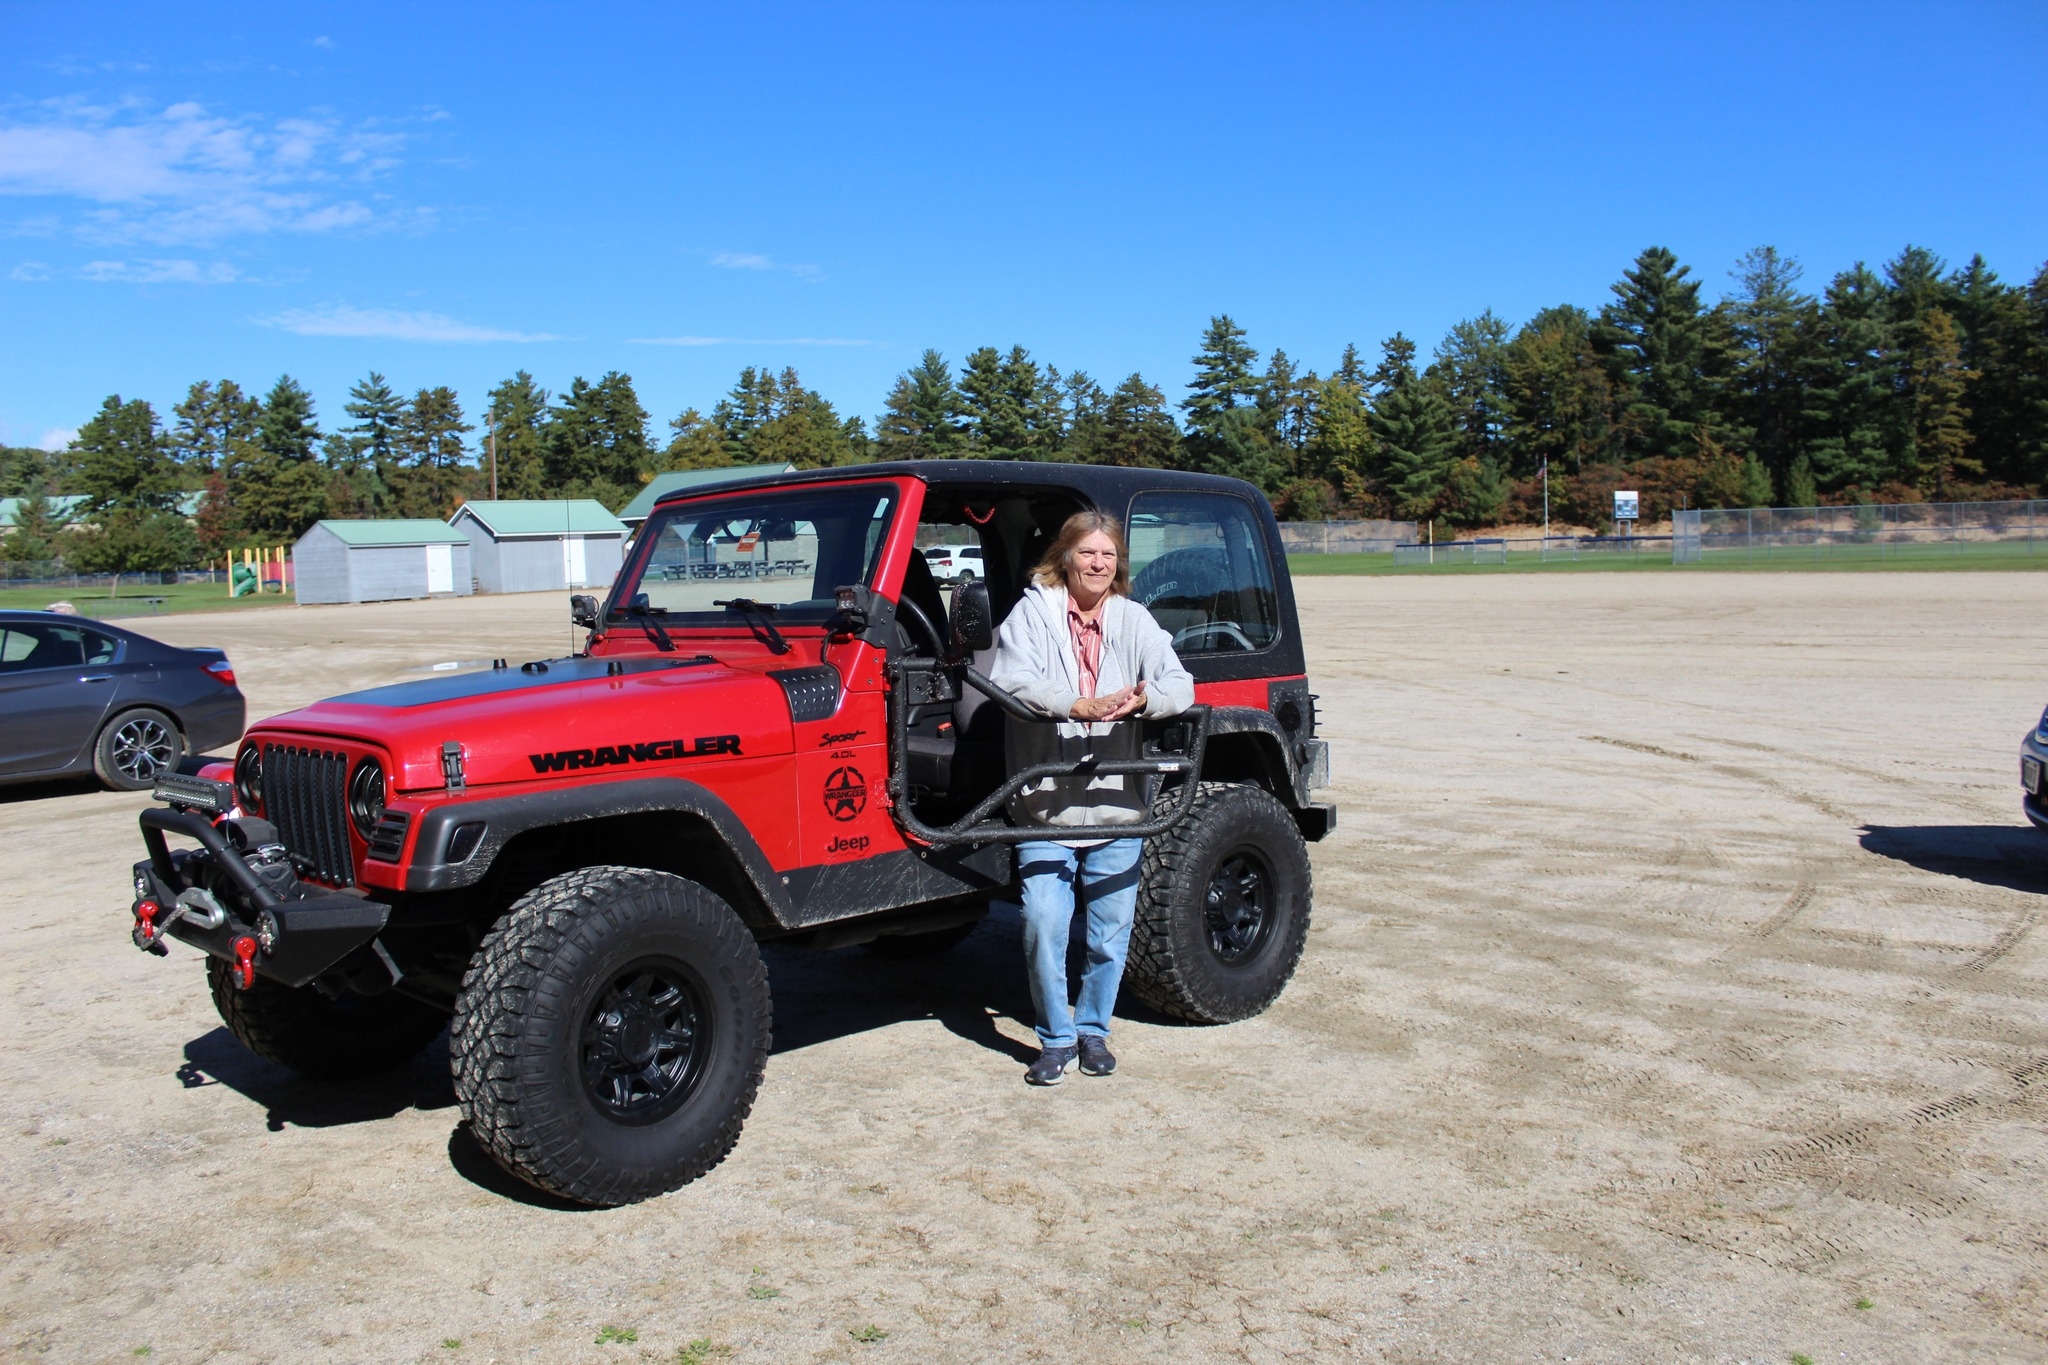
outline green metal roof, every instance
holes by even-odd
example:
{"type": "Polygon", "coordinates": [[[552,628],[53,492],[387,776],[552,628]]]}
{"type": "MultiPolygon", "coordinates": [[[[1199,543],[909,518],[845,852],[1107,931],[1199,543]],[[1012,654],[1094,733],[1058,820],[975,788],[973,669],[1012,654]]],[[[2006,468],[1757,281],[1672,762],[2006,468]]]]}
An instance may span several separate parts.
{"type": "MultiPolygon", "coordinates": [[[[68,523],[88,499],[83,495],[58,495],[45,499],[51,523],[60,526],[68,523]]],[[[12,526],[16,524],[16,516],[28,499],[9,497],[0,500],[0,526],[12,526]]]]}
{"type": "Polygon", "coordinates": [[[467,544],[467,538],[446,523],[431,519],[399,519],[365,520],[325,519],[314,524],[314,530],[325,528],[350,546],[401,546],[434,543],[467,544]]]}
{"type": "Polygon", "coordinates": [[[458,509],[451,523],[465,511],[469,512],[496,537],[559,536],[566,533],[623,535],[626,529],[621,521],[594,499],[573,500],[470,500],[458,509]]]}
{"type": "Polygon", "coordinates": [[[730,481],[770,474],[792,472],[797,468],[791,463],[765,464],[667,472],[658,474],[617,514],[622,522],[636,523],[647,518],[659,498],[675,491],[706,488],[730,481]]]}

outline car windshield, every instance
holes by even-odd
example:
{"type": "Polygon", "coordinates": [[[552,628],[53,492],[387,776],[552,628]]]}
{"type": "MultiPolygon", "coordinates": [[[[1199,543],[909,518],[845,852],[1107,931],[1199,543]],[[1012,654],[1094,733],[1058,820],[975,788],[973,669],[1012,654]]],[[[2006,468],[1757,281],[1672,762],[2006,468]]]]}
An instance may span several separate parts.
{"type": "Polygon", "coordinates": [[[807,490],[765,490],[656,509],[640,533],[613,600],[612,619],[625,619],[637,606],[663,614],[671,625],[732,623],[739,617],[716,602],[744,599],[774,606],[777,623],[822,624],[835,609],[838,586],[870,583],[897,503],[892,486],[868,484],[807,490]]]}

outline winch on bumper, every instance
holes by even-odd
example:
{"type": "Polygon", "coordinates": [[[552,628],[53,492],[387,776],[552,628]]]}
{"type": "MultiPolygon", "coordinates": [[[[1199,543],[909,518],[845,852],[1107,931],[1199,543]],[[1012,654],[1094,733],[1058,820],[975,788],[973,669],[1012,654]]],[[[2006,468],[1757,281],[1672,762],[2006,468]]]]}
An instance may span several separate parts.
{"type": "Polygon", "coordinates": [[[246,991],[259,974],[293,987],[305,985],[373,942],[387,922],[391,907],[362,893],[301,883],[273,825],[259,818],[237,814],[231,783],[166,773],[158,779],[155,795],[170,807],[145,809],[138,818],[149,858],[134,865],[133,939],[139,948],[162,956],[168,935],[229,963],[235,983],[246,991]],[[170,833],[194,839],[201,848],[171,850],[166,837],[170,833]]]}

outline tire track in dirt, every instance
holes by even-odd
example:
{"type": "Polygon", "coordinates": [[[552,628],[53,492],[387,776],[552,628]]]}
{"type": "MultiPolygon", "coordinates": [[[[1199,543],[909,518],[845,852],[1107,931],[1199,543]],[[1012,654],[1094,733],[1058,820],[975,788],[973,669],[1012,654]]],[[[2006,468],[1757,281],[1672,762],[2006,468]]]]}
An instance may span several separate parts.
{"type": "MultiPolygon", "coordinates": [[[[1637,1220],[1640,1226],[1696,1245],[1756,1259],[1775,1268],[1811,1273],[1865,1248],[1848,1232],[1795,1227],[1783,1214],[1787,1205],[1751,1210],[1747,1223],[1737,1223],[1743,1211],[1727,1209],[1726,1195],[1737,1187],[1795,1182],[1843,1193],[1847,1163],[1884,1139],[1931,1131],[1953,1141],[1943,1128],[1977,1128],[2048,1097],[2048,1056],[2036,1056],[2017,1066],[2003,1069],[1998,1082],[1914,1105],[1895,1116],[1879,1115],[1772,1146],[1743,1159],[1715,1163],[1673,1182],[1673,1193],[1691,1193],[1695,1207],[1637,1220]],[[1711,1193],[1725,1196],[1701,1205],[1696,1200],[1711,1193]]],[[[1952,1216],[1973,1202],[1969,1195],[1932,1189],[1924,1181],[1890,1179],[1857,1201],[1880,1204],[1921,1222],[1952,1216]]]]}
{"type": "Polygon", "coordinates": [[[2019,921],[2000,933],[1989,948],[1956,969],[1959,974],[1972,974],[1984,971],[2006,957],[2021,944],[2038,922],[2040,915],[2038,911],[2032,911],[2023,916],[2019,921]]]}
{"type": "Polygon", "coordinates": [[[1756,938],[1768,938],[1776,934],[1811,906],[1818,893],[1818,887],[1811,883],[1802,883],[1791,894],[1781,908],[1758,925],[1752,932],[1756,938]]]}

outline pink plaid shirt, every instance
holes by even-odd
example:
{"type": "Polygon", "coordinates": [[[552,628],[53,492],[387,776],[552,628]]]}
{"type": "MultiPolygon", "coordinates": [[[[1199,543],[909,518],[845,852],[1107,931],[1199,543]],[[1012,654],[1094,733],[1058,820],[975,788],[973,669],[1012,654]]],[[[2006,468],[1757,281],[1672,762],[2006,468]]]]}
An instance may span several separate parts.
{"type": "Polygon", "coordinates": [[[1096,695],[1100,667],[1103,638],[1100,614],[1094,621],[1085,620],[1077,609],[1070,606],[1068,618],[1076,658],[1080,696],[1092,698],[1096,695]]]}

